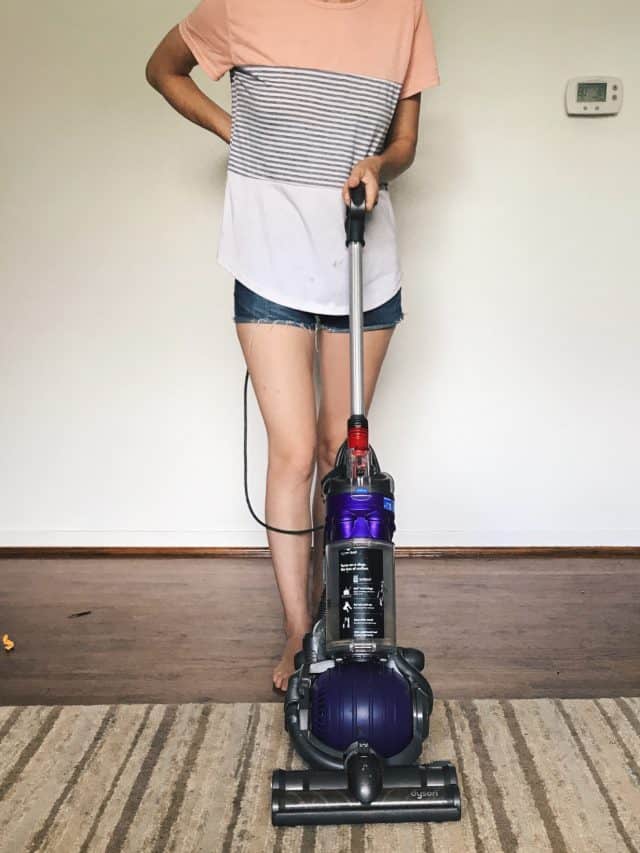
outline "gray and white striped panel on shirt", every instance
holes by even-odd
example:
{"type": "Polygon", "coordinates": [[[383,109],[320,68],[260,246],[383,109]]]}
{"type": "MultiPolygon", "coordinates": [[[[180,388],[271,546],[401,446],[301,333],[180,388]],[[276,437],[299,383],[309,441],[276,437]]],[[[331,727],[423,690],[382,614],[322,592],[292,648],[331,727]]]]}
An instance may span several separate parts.
{"type": "Polygon", "coordinates": [[[232,104],[232,134],[228,163],[229,170],[249,177],[326,187],[342,186],[357,160],[379,153],[384,149],[386,137],[397,103],[402,84],[369,76],[296,67],[245,65],[230,69],[232,104]]]}

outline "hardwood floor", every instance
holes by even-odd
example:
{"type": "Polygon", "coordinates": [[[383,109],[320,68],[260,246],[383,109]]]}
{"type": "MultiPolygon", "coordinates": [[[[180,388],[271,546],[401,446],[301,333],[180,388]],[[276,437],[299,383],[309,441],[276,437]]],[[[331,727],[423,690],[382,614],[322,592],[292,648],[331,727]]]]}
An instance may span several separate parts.
{"type": "MultiPolygon", "coordinates": [[[[10,559],[0,560],[0,635],[8,633],[16,647],[9,653],[0,650],[0,704],[50,704],[131,702],[282,701],[271,687],[271,672],[283,644],[281,608],[269,559],[200,558],[128,558],[10,559]]],[[[398,643],[424,649],[427,659],[426,674],[437,697],[595,697],[640,695],[640,559],[622,558],[400,559],[396,560],[398,643]]]]}

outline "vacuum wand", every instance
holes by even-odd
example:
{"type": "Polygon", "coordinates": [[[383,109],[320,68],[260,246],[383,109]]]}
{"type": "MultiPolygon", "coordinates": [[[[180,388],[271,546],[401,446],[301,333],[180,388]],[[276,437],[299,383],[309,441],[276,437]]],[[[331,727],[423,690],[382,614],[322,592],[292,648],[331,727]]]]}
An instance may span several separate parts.
{"type": "Polygon", "coordinates": [[[365,186],[362,182],[354,188],[350,188],[350,201],[345,222],[346,244],[349,250],[351,271],[350,306],[350,327],[351,331],[350,342],[351,372],[351,415],[364,415],[363,368],[363,292],[362,269],[362,249],[364,245],[365,205],[365,186]]]}
{"type": "Polygon", "coordinates": [[[349,317],[350,339],[351,413],[347,425],[347,444],[348,466],[352,483],[362,488],[370,473],[370,454],[368,424],[364,409],[363,322],[363,293],[362,252],[365,244],[364,237],[366,206],[365,184],[361,181],[355,188],[349,188],[350,201],[345,218],[346,244],[349,252],[350,270],[350,312],[349,317]]]}

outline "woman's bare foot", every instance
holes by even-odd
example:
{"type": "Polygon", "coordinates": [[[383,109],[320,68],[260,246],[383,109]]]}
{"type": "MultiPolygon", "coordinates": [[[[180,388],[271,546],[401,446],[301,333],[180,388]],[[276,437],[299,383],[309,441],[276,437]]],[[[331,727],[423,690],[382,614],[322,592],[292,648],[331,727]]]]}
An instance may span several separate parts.
{"type": "Polygon", "coordinates": [[[295,671],[294,662],[295,654],[302,649],[302,643],[305,632],[301,633],[294,633],[287,639],[281,660],[273,671],[273,683],[276,688],[285,691],[287,687],[289,677],[295,671]]]}

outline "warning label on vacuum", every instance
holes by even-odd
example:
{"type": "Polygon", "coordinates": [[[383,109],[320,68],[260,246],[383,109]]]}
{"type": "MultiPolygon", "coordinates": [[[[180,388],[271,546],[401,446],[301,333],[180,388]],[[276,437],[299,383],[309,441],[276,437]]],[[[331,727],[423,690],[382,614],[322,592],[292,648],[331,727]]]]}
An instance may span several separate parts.
{"type": "Polygon", "coordinates": [[[384,601],[383,556],[381,549],[366,547],[348,547],[339,550],[338,556],[339,578],[339,611],[340,639],[351,639],[364,641],[384,638],[384,601]]]}

